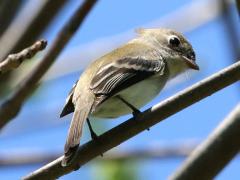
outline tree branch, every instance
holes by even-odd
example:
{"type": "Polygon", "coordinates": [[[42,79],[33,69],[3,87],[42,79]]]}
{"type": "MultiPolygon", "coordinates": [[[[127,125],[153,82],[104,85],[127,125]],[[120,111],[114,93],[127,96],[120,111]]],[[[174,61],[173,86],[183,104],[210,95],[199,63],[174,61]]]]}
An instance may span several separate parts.
{"type": "Polygon", "coordinates": [[[172,180],[181,180],[202,179],[214,179],[214,178],[234,156],[239,152],[240,148],[240,143],[239,139],[240,135],[240,103],[221,124],[212,132],[206,140],[195,149],[187,159],[181,166],[170,178],[172,180]]]}
{"type": "Polygon", "coordinates": [[[236,0],[236,4],[239,15],[240,17],[240,0],[236,0]]]}
{"type": "Polygon", "coordinates": [[[23,1],[21,0],[11,0],[13,1],[5,0],[1,0],[0,3],[0,22],[1,26],[0,31],[0,37],[8,27],[9,25],[15,17],[21,7],[23,3],[23,1]]]}
{"type": "Polygon", "coordinates": [[[0,106],[0,129],[11,119],[16,116],[20,109],[22,104],[34,88],[36,84],[46,72],[61,52],[65,46],[71,38],[81,24],[88,13],[96,2],[96,0],[85,0],[82,5],[78,8],[74,14],[61,30],[58,34],[53,44],[49,50],[43,58],[43,59],[31,73],[26,77],[25,81],[21,83],[18,87],[19,87],[11,97],[5,102],[0,106]]]}
{"type": "Polygon", "coordinates": [[[20,66],[20,65],[24,60],[32,58],[36,53],[44,49],[47,45],[47,41],[43,40],[40,40],[36,42],[31,46],[27,48],[26,48],[20,52],[15,54],[10,54],[5,60],[1,61],[0,62],[0,74],[11,70],[16,68],[20,66]]]}
{"type": "Polygon", "coordinates": [[[54,161],[33,172],[22,179],[28,180],[29,179],[43,179],[47,177],[50,179],[55,179],[76,169],[76,167],[81,166],[85,164],[89,161],[101,154],[109,150],[134,136],[150,127],[172,115],[189,106],[212,94],[237,81],[240,79],[240,61],[211,76],[182,91],[147,110],[142,113],[137,119],[130,119],[110,130],[98,137],[98,141],[91,141],[81,146],[78,151],[76,157],[76,161],[71,165],[67,167],[62,167],[61,164],[62,157],[60,157],[54,161]]]}
{"type": "Polygon", "coordinates": [[[231,5],[232,5],[229,0],[220,0],[219,3],[221,8],[222,14],[223,22],[225,25],[226,34],[228,38],[227,38],[229,42],[228,45],[229,50],[232,54],[235,60],[239,58],[240,58],[240,50],[239,52],[240,42],[235,40],[238,39],[238,29],[235,23],[234,19],[232,15],[232,10],[231,5]]]}

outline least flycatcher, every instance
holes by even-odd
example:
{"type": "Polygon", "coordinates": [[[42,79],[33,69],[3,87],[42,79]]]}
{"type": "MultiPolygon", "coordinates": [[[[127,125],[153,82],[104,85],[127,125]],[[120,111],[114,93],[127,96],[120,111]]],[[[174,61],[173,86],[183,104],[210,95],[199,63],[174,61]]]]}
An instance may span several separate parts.
{"type": "Polygon", "coordinates": [[[65,146],[65,154],[61,165],[65,166],[69,164],[78,147],[82,132],[84,122],[87,121],[92,137],[96,137],[90,125],[88,117],[111,118],[115,118],[132,112],[134,116],[141,111],[137,110],[158,95],[168,80],[189,69],[200,70],[195,61],[195,54],[193,49],[189,42],[178,32],[168,29],[140,29],[136,32],[140,35],[126,44],[116,49],[93,62],[82,74],[78,81],[69,94],[64,108],[60,116],[64,116],[74,111],[65,146]]]}

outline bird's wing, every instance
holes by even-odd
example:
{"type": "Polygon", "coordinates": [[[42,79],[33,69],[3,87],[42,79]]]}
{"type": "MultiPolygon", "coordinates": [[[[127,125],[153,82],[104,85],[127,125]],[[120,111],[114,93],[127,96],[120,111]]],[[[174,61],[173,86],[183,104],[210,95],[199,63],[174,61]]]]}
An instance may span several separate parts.
{"type": "Polygon", "coordinates": [[[102,67],[95,75],[90,84],[90,88],[96,96],[96,99],[92,107],[92,113],[96,107],[102,103],[110,97],[116,94],[122,90],[127,88],[157,73],[163,74],[165,69],[165,64],[164,60],[159,57],[161,56],[153,55],[157,53],[150,53],[149,57],[145,54],[144,56],[130,57],[125,57],[121,59],[114,61],[111,63],[102,67]]]}
{"type": "Polygon", "coordinates": [[[67,99],[66,97],[66,102],[62,111],[60,115],[60,118],[64,116],[73,112],[75,108],[74,109],[74,105],[72,101],[73,95],[78,81],[76,81],[76,82],[73,86],[69,93],[67,99]]]}

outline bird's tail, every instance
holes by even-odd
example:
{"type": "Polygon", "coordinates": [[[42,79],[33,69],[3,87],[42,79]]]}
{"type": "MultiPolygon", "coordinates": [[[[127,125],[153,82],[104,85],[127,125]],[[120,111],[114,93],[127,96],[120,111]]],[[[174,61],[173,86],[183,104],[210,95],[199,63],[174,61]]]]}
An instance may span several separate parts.
{"type": "Polygon", "coordinates": [[[89,114],[91,109],[92,103],[93,102],[87,102],[80,107],[77,105],[74,112],[73,116],[68,133],[68,135],[66,143],[64,149],[64,157],[61,164],[63,165],[61,166],[67,166],[71,163],[75,156],[80,142],[79,142],[82,135],[82,131],[84,123],[88,117],[89,114]]]}

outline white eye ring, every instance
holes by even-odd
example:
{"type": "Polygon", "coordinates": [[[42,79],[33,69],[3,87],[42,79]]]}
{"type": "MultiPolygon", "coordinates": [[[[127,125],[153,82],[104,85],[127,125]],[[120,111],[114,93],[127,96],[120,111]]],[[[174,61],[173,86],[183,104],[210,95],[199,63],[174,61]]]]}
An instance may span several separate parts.
{"type": "Polygon", "coordinates": [[[172,47],[177,47],[181,44],[180,40],[177,36],[173,35],[169,37],[168,40],[169,45],[174,46],[172,47]]]}

